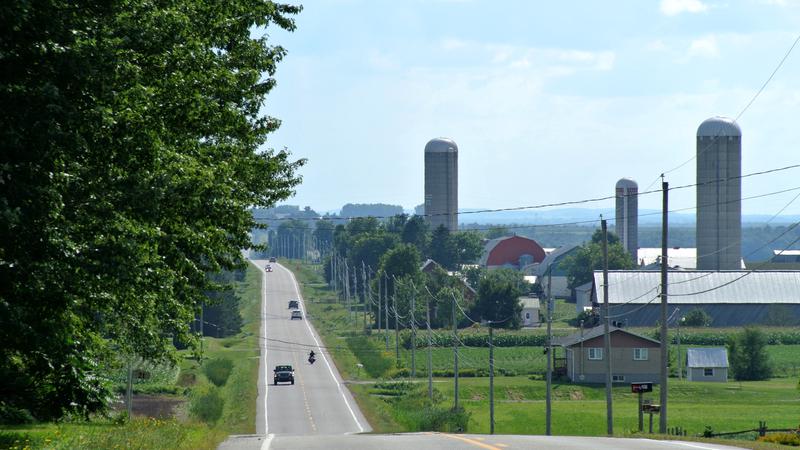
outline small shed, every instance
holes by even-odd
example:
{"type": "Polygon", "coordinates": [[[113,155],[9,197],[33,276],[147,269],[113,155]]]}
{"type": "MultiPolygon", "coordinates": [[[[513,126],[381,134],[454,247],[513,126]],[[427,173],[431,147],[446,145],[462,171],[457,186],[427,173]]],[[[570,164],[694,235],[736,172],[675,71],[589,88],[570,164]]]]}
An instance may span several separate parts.
{"type": "Polygon", "coordinates": [[[522,326],[525,327],[536,327],[540,325],[539,315],[540,307],[540,301],[538,297],[526,296],[528,297],[520,297],[519,300],[523,307],[521,312],[522,326]]]}
{"type": "Polygon", "coordinates": [[[687,381],[727,382],[729,364],[728,362],[727,349],[722,346],[717,348],[689,348],[687,351],[687,381]]]}

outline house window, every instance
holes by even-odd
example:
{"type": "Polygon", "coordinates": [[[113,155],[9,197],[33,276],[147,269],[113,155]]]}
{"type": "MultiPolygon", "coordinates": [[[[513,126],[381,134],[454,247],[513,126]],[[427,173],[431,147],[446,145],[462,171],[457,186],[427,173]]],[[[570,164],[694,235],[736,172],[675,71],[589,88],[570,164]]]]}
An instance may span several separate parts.
{"type": "Polygon", "coordinates": [[[706,377],[713,377],[714,375],[714,369],[712,368],[704,368],[704,373],[702,374],[706,377]]]}
{"type": "Polygon", "coordinates": [[[588,351],[588,359],[591,360],[602,360],[603,358],[603,349],[601,348],[589,348],[588,351]]]}
{"type": "Polygon", "coordinates": [[[625,376],[623,375],[612,375],[612,382],[624,382],[625,380],[625,376]]]}
{"type": "Polygon", "coordinates": [[[648,356],[649,356],[648,348],[634,348],[633,359],[636,360],[640,361],[644,361],[648,360],[648,356]]]}

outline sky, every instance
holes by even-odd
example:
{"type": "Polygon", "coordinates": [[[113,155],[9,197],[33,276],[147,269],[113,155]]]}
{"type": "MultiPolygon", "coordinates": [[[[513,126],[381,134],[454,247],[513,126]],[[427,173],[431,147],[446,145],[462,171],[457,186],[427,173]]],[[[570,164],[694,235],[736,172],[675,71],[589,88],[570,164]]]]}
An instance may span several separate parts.
{"type": "MultiPolygon", "coordinates": [[[[800,0],[527,1],[431,0],[307,0],[294,33],[268,27],[269,41],[289,51],[276,72],[277,85],[268,97],[262,112],[282,120],[282,126],[268,139],[267,148],[288,148],[294,157],[309,160],[300,172],[304,180],[288,203],[325,211],[337,210],[345,203],[390,203],[410,209],[424,201],[424,145],[434,137],[451,137],[459,147],[459,208],[506,208],[575,201],[613,195],[616,181],[623,176],[635,179],[641,192],[660,188],[659,174],[665,173],[671,187],[696,183],[696,129],[703,120],[716,115],[737,118],[743,132],[742,174],[800,164],[800,43],[759,96],[747,107],[800,35],[800,0]]],[[[800,168],[742,179],[744,198],[800,187],[800,168]]],[[[799,190],[743,201],[743,214],[800,214],[799,190]]],[[[670,191],[670,209],[695,207],[694,188],[670,191]]],[[[640,209],[660,209],[661,193],[640,196],[640,209]]],[[[612,200],[579,205],[588,208],[613,208],[612,200]]]]}

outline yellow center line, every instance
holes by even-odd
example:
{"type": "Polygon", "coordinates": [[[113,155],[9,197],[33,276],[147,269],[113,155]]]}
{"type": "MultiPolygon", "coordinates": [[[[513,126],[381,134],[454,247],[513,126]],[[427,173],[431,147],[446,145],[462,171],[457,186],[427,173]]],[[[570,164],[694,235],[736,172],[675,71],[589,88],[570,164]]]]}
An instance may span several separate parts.
{"type": "Polygon", "coordinates": [[[504,448],[509,446],[507,444],[499,443],[494,444],[499,447],[503,447],[504,448]]]}
{"type": "MultiPolygon", "coordinates": [[[[452,439],[456,439],[473,445],[482,448],[489,450],[500,450],[500,448],[492,445],[481,442],[478,440],[468,438],[460,435],[448,434],[442,433],[441,435],[452,439]]],[[[484,438],[475,438],[482,440],[484,438]]]]}
{"type": "MultiPolygon", "coordinates": [[[[299,382],[303,396],[306,412],[312,429],[315,433],[317,430],[313,417],[307,395],[304,382],[302,375],[298,375],[299,382]]],[[[293,360],[295,363],[295,367],[299,367],[298,360],[296,354],[293,354],[293,360]]]]}

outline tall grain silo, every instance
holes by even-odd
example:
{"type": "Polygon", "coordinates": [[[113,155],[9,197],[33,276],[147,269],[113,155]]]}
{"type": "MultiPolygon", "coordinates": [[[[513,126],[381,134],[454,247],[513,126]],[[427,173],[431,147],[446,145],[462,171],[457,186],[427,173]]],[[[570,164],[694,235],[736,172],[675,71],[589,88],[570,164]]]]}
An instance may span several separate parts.
{"type": "Polygon", "coordinates": [[[697,183],[696,196],[697,218],[696,222],[697,270],[741,270],[741,129],[733,119],[722,117],[713,117],[702,122],[697,131],[697,183]]]}
{"type": "Polygon", "coordinates": [[[615,196],[616,207],[615,224],[615,230],[625,250],[631,255],[634,265],[638,265],[637,255],[638,251],[638,185],[634,180],[627,178],[622,178],[616,183],[615,196]]]}
{"type": "Polygon", "coordinates": [[[446,138],[436,138],[429,141],[425,147],[425,213],[429,224],[432,230],[436,229],[439,225],[443,225],[453,232],[458,230],[458,148],[454,141],[446,138]]]}

